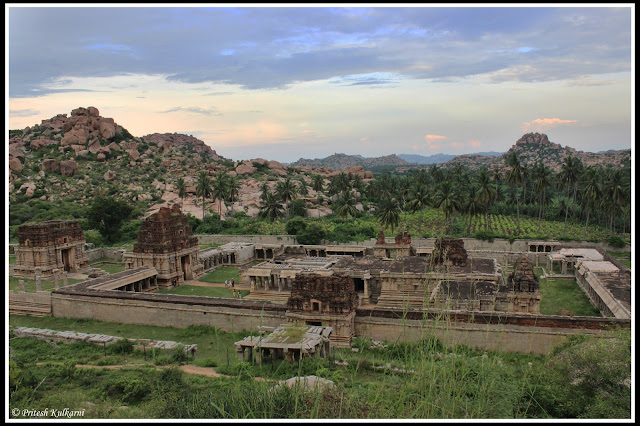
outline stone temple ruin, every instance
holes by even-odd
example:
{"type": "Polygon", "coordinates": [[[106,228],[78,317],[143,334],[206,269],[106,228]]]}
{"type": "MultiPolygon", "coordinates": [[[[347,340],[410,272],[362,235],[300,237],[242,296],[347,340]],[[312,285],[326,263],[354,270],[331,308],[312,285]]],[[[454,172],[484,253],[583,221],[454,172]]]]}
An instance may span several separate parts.
{"type": "Polygon", "coordinates": [[[143,266],[149,266],[158,270],[156,279],[158,287],[163,288],[173,287],[182,284],[186,281],[195,279],[203,275],[204,267],[199,258],[199,252],[198,239],[194,235],[186,217],[181,211],[178,205],[174,205],[172,209],[162,207],[159,212],[152,215],[143,222],[134,247],[133,253],[125,253],[123,259],[127,269],[133,269],[143,266]]]}
{"type": "Polygon", "coordinates": [[[18,234],[19,246],[15,247],[16,261],[14,268],[14,276],[31,279],[35,279],[39,276],[44,278],[53,276],[60,272],[78,272],[88,266],[88,260],[84,249],[85,243],[84,234],[77,221],[71,220],[52,220],[35,224],[23,225],[18,228],[18,234]]]}
{"type": "Polygon", "coordinates": [[[323,276],[316,273],[302,273],[295,277],[287,303],[286,317],[292,322],[298,322],[316,326],[329,326],[333,329],[332,341],[334,345],[349,345],[353,336],[355,336],[355,329],[353,325],[356,310],[359,300],[352,281],[348,276],[340,275],[323,276]]]}

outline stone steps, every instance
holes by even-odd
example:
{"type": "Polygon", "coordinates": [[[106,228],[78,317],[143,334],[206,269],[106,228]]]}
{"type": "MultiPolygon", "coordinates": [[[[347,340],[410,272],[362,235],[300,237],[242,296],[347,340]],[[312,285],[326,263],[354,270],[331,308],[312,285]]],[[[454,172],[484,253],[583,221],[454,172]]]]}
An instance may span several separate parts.
{"type": "Polygon", "coordinates": [[[382,293],[377,302],[377,306],[384,307],[405,308],[403,307],[416,308],[421,308],[426,307],[430,302],[422,290],[418,291],[401,291],[394,293],[382,293]]]}
{"type": "Polygon", "coordinates": [[[252,291],[251,293],[243,297],[244,300],[265,300],[273,302],[278,302],[285,303],[288,301],[290,294],[289,292],[282,292],[260,291],[252,291]]]}
{"type": "Polygon", "coordinates": [[[51,304],[33,302],[19,301],[12,301],[9,305],[9,313],[12,314],[25,315],[40,316],[44,316],[51,315],[51,304]]]}

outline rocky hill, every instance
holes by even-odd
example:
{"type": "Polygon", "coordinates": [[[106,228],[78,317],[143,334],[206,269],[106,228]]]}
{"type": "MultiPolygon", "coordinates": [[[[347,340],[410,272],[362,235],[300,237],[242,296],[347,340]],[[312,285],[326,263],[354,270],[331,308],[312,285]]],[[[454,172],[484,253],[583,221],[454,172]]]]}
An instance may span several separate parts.
{"type": "Polygon", "coordinates": [[[516,152],[524,165],[532,165],[538,161],[544,163],[556,173],[560,171],[562,163],[566,157],[570,156],[579,158],[585,166],[594,165],[604,165],[620,166],[630,158],[631,150],[614,150],[598,153],[580,151],[570,147],[551,142],[546,134],[534,133],[527,133],[520,138],[507,152],[499,156],[490,156],[473,154],[459,156],[445,163],[442,167],[453,167],[458,164],[462,164],[472,169],[484,168],[506,170],[505,159],[511,152],[516,152]]]}
{"type": "Polygon", "coordinates": [[[408,166],[411,164],[394,154],[385,156],[368,158],[360,156],[349,155],[338,153],[324,158],[308,159],[301,158],[297,161],[288,165],[294,167],[308,167],[329,168],[335,170],[342,171],[355,166],[360,166],[367,170],[375,167],[392,166],[408,166]]]}
{"type": "MultiPolygon", "coordinates": [[[[9,202],[14,211],[33,206],[39,211],[56,206],[88,206],[96,195],[117,195],[129,201],[148,215],[174,203],[181,203],[183,211],[202,218],[202,199],[196,195],[196,179],[201,171],[206,171],[212,180],[221,172],[237,178],[240,185],[239,193],[233,203],[219,205],[207,200],[205,205],[210,212],[221,210],[223,217],[242,210],[252,217],[258,213],[261,186],[266,183],[272,190],[279,181],[289,177],[297,183],[303,179],[309,187],[309,193],[305,198],[310,215],[321,216],[331,213],[326,200],[317,206],[316,192],[310,188],[312,175],[317,174],[329,179],[341,172],[321,167],[287,167],[278,162],[259,158],[238,162],[226,159],[202,141],[192,136],[175,133],[155,133],[140,137],[133,136],[113,119],[100,116],[96,107],[81,107],[71,111],[71,115],[60,114],[29,127],[9,131],[9,202]],[[179,177],[187,183],[187,194],[183,201],[178,197],[176,182],[179,177]]],[[[366,181],[373,178],[373,174],[360,166],[353,166],[344,170],[348,174],[359,175],[366,181]]],[[[27,214],[12,219],[10,225],[18,225],[29,218],[27,214]]]]}

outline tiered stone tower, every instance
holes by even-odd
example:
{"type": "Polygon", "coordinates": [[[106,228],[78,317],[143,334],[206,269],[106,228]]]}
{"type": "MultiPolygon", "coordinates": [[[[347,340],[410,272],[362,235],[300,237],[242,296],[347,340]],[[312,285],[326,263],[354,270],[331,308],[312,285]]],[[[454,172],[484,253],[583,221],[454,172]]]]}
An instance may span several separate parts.
{"type": "Polygon", "coordinates": [[[16,258],[16,263],[14,267],[14,276],[34,279],[39,272],[41,277],[52,277],[58,269],[61,272],[76,272],[88,266],[88,260],[84,248],[85,241],[83,232],[77,221],[67,220],[53,220],[34,224],[21,225],[18,229],[19,246],[15,248],[16,258]]]}
{"type": "Polygon", "coordinates": [[[199,258],[199,252],[198,239],[194,235],[187,218],[181,211],[178,205],[174,205],[172,209],[162,207],[159,212],[152,215],[143,222],[134,247],[133,253],[125,253],[124,261],[128,270],[142,266],[152,266],[158,271],[157,280],[159,288],[171,287],[183,284],[187,280],[193,280],[204,274],[204,267],[199,258]]]}

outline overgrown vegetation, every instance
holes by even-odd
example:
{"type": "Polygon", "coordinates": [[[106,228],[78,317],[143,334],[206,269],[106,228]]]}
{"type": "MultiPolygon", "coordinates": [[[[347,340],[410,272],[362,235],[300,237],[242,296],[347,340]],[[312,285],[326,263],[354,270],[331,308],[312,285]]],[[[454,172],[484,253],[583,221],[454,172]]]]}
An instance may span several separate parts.
{"type": "Polygon", "coordinates": [[[58,349],[42,341],[11,337],[10,387],[9,408],[43,409],[54,406],[85,408],[85,418],[163,418],[298,419],[517,419],[608,418],[629,419],[631,415],[630,362],[630,329],[614,330],[600,337],[588,336],[570,337],[549,355],[535,355],[481,351],[462,346],[447,347],[426,328],[422,340],[413,343],[383,342],[386,346],[372,344],[371,339],[359,338],[353,342],[358,351],[334,349],[330,359],[307,358],[297,362],[278,361],[256,364],[236,361],[232,343],[244,334],[231,335],[203,325],[180,329],[59,319],[9,316],[11,325],[47,326],[57,322],[62,328],[83,331],[99,328],[104,332],[118,326],[122,336],[188,341],[199,345],[197,364],[215,369],[227,377],[206,377],[186,374],[177,367],[188,360],[178,353],[155,354],[124,351],[105,355],[101,347],[84,343],[58,344],[58,349]],[[276,381],[304,375],[313,375],[334,381],[334,389],[305,391],[284,386],[274,388],[276,381]],[[130,367],[113,370],[80,368],[78,364],[110,365],[107,358],[130,367]],[[206,348],[209,340],[215,352],[206,348]]]}

